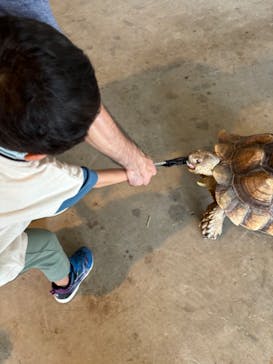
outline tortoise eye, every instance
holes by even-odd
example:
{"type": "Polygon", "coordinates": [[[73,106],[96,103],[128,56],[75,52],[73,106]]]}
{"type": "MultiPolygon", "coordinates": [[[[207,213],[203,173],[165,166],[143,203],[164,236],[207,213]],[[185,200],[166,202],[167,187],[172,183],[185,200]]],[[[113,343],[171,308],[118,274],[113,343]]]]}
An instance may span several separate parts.
{"type": "Polygon", "coordinates": [[[198,164],[202,162],[201,161],[200,159],[196,159],[196,163],[198,164]]]}

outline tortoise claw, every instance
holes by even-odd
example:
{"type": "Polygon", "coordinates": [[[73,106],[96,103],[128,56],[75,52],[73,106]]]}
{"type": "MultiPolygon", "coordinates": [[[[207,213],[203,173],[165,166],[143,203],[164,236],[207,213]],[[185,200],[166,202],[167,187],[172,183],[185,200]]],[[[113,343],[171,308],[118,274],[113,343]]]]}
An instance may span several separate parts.
{"type": "Polygon", "coordinates": [[[225,215],[224,211],[215,203],[211,203],[213,204],[209,205],[202,218],[200,224],[201,231],[203,238],[208,239],[214,240],[218,238],[222,233],[222,229],[225,216],[225,215]]]}

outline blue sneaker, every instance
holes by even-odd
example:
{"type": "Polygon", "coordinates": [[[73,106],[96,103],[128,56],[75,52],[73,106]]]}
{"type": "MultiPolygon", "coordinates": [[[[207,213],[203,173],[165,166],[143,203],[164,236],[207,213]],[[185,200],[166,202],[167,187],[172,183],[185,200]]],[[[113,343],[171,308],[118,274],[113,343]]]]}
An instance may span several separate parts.
{"type": "Polygon", "coordinates": [[[68,286],[64,287],[60,287],[53,283],[52,284],[52,288],[51,292],[54,296],[55,300],[61,303],[66,303],[70,302],[77,292],[82,281],[87,277],[91,270],[93,266],[93,258],[92,253],[87,247],[82,247],[75,252],[70,258],[71,268],[69,275],[69,282],[68,286]]]}

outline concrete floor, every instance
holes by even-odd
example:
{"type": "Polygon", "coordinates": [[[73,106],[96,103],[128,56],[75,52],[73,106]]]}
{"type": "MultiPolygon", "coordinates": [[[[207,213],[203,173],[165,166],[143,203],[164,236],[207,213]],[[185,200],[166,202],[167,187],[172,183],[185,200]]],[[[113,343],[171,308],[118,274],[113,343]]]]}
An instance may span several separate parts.
{"type": "MultiPolygon", "coordinates": [[[[84,243],[93,249],[95,256],[95,268],[76,298],[69,305],[60,305],[48,294],[49,284],[39,271],[30,272],[0,289],[0,363],[15,364],[127,364],[273,364],[273,238],[237,228],[227,221],[223,237],[217,241],[202,240],[198,226],[199,218],[209,199],[209,195],[195,184],[195,178],[182,167],[161,170],[147,188],[132,188],[125,184],[93,192],[74,208],[60,216],[35,223],[58,232],[66,251],[70,253],[84,243]]],[[[213,146],[219,129],[245,134],[272,131],[273,113],[273,45],[272,0],[195,0],[115,0],[95,1],[84,0],[62,1],[53,0],[52,4],[56,17],[67,35],[86,51],[95,65],[104,101],[120,124],[155,161],[182,155],[196,148],[213,146]]],[[[95,168],[111,166],[111,162],[84,144],[61,156],[62,160],[95,168]]]]}

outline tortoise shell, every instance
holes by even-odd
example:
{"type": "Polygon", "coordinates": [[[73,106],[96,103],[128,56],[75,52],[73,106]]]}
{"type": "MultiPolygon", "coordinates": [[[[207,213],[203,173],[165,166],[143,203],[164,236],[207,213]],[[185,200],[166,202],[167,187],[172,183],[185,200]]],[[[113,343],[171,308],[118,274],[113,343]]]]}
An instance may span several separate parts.
{"type": "Polygon", "coordinates": [[[219,134],[218,142],[215,146],[215,152],[221,161],[213,170],[213,176],[217,183],[215,194],[216,201],[230,219],[236,225],[241,225],[251,230],[261,231],[268,234],[273,235],[273,134],[263,134],[248,136],[240,136],[229,134],[224,131],[219,134]]]}

